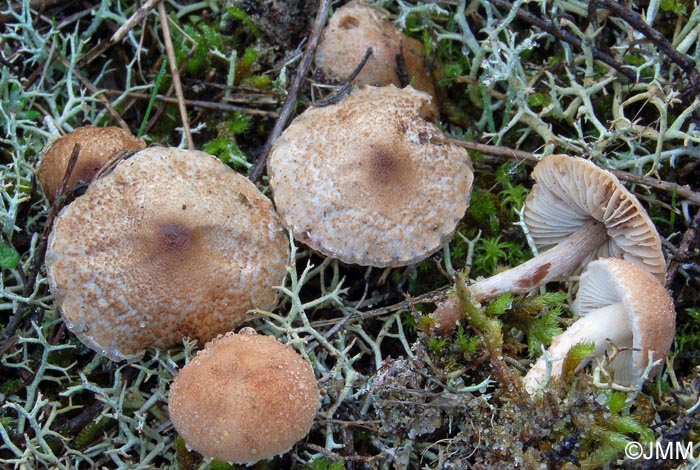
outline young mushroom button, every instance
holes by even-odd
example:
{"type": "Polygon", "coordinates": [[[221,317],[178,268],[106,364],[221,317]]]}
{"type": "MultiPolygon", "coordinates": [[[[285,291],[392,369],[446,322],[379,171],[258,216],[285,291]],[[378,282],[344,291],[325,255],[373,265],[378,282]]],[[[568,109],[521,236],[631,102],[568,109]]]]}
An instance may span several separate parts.
{"type": "MultiPolygon", "coordinates": [[[[675,328],[675,312],[671,298],[659,280],[638,265],[614,258],[592,261],[581,277],[580,286],[573,309],[581,317],[562,334],[554,338],[548,351],[551,367],[551,377],[561,377],[563,360],[570,348],[579,343],[586,342],[595,344],[594,356],[600,357],[608,350],[611,342],[619,350],[610,364],[615,383],[625,386],[633,385],[642,378],[651,352],[653,361],[665,358],[672,344],[675,328]]],[[[546,379],[547,360],[542,356],[526,375],[524,381],[527,391],[534,392],[546,379]]]]}
{"type": "MultiPolygon", "coordinates": [[[[618,257],[638,265],[662,282],[665,274],[665,262],[661,249],[661,241],[652,221],[636,198],[610,173],[583,159],[559,155],[551,155],[540,161],[533,171],[532,176],[536,183],[526,201],[524,211],[525,223],[534,242],[542,251],[539,255],[516,267],[470,285],[469,290],[477,301],[487,301],[508,292],[524,294],[536,287],[572,274],[583,268],[592,260],[601,257],[618,257]]],[[[449,297],[435,312],[439,325],[436,329],[442,333],[450,330],[461,316],[457,301],[449,297]]]]}
{"type": "Polygon", "coordinates": [[[80,150],[75,166],[67,183],[67,190],[82,184],[90,183],[104,165],[123,151],[136,151],[146,148],[144,140],[134,137],[129,131],[116,127],[105,127],[85,126],[76,129],[72,132],[56,140],[45,154],[36,173],[37,177],[48,200],[53,203],[55,193],[59,187],[67,170],[75,144],[80,144],[80,150]]]}
{"type": "Polygon", "coordinates": [[[329,20],[316,52],[315,63],[327,78],[346,80],[361,63],[367,49],[371,49],[371,55],[352,83],[358,85],[368,85],[383,86],[391,84],[401,87],[410,83],[414,88],[427,93],[434,99],[436,95],[431,75],[427,72],[424,62],[424,49],[422,43],[399,32],[389,19],[377,9],[352,1],[338,9],[329,20]]]}
{"type": "Polygon", "coordinates": [[[146,149],[119,163],[112,172],[94,182],[85,194],[63,210],[57,218],[49,239],[46,260],[49,285],[68,327],[85,344],[113,360],[138,359],[148,347],[169,347],[187,337],[208,340],[231,329],[249,317],[246,312],[254,308],[270,308],[276,300],[275,286],[281,285],[286,273],[288,242],[271,202],[248,181],[212,156],[200,152],[156,147],[146,149]]]}
{"type": "Polygon", "coordinates": [[[258,335],[245,328],[240,334],[228,334],[207,344],[177,375],[171,387],[168,403],[170,417],[175,428],[188,445],[207,457],[235,463],[250,464],[285,453],[309,432],[319,405],[319,393],[313,371],[309,363],[291,348],[272,337],[258,335]]]}
{"type": "Polygon", "coordinates": [[[302,242],[326,255],[348,263],[381,267],[406,265],[420,261],[441,248],[452,235],[468,206],[473,176],[470,160],[465,150],[445,142],[443,133],[429,120],[432,116],[429,96],[410,87],[403,89],[389,87],[365,87],[354,91],[338,104],[308,109],[298,116],[274,144],[268,163],[268,172],[276,206],[284,225],[302,242]]]}

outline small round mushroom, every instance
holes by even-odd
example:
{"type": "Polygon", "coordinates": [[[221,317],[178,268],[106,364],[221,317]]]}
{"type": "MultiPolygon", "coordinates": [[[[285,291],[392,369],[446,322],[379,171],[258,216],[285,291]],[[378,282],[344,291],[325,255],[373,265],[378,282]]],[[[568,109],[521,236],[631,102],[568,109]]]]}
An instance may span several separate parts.
{"type": "Polygon", "coordinates": [[[269,336],[258,335],[249,329],[238,334],[228,334],[207,344],[177,375],[171,387],[168,401],[170,417],[175,428],[187,444],[205,456],[233,463],[250,464],[288,452],[294,444],[308,434],[313,423],[320,399],[316,381],[311,365],[290,347],[269,336]]]}
{"type": "MultiPolygon", "coordinates": [[[[591,262],[581,277],[580,287],[572,310],[582,317],[574,323],[562,334],[553,339],[548,354],[551,358],[551,377],[558,377],[562,375],[563,358],[574,345],[584,342],[595,343],[594,356],[601,357],[609,348],[609,342],[620,350],[611,363],[615,383],[625,386],[630,386],[640,380],[648,364],[649,352],[652,352],[653,361],[664,358],[672,345],[675,329],[675,312],[672,299],[659,280],[636,264],[615,258],[608,258],[591,262]]],[[[542,356],[526,375],[524,381],[527,390],[533,393],[546,378],[546,360],[542,356]]]]}
{"type": "Polygon", "coordinates": [[[245,312],[257,307],[268,308],[274,306],[276,295],[273,287],[283,284],[289,251],[288,241],[270,200],[261,194],[254,185],[215,158],[202,152],[156,147],[146,149],[119,163],[112,172],[92,183],[85,194],[63,210],[57,218],[48,242],[46,261],[49,285],[68,327],[86,345],[113,360],[137,360],[148,347],[169,347],[187,337],[208,340],[231,329],[250,317],[245,312]]]}
{"type": "Polygon", "coordinates": [[[366,87],[354,91],[338,104],[308,109],[298,116],[274,144],[268,162],[268,172],[276,206],[284,224],[296,238],[316,250],[347,263],[381,267],[406,265],[422,260],[440,248],[451,237],[468,206],[473,176],[469,156],[463,148],[447,143],[439,129],[431,122],[430,97],[410,87],[400,89],[391,85],[386,87],[366,87]]]}
{"type": "MultiPolygon", "coordinates": [[[[660,238],[652,221],[635,196],[628,191],[613,174],[601,169],[587,160],[560,155],[551,155],[541,159],[531,175],[536,182],[525,204],[525,222],[535,243],[542,251],[539,255],[516,267],[470,285],[469,290],[477,301],[487,301],[508,292],[524,294],[537,287],[581,270],[592,260],[602,257],[618,257],[639,265],[662,281],[666,272],[660,238]]],[[[436,330],[442,333],[451,330],[462,315],[457,299],[449,298],[434,312],[440,323],[436,330]]]]}
{"type": "Polygon", "coordinates": [[[383,86],[391,84],[400,87],[408,84],[435,97],[435,91],[431,75],[427,72],[424,63],[424,49],[422,43],[398,31],[385,15],[376,9],[356,2],[351,2],[338,9],[329,20],[316,51],[315,63],[326,77],[341,80],[347,79],[360,64],[367,50],[371,49],[372,53],[359,74],[353,79],[352,84],[383,86]]]}
{"type": "Polygon", "coordinates": [[[117,127],[105,127],[85,126],[80,127],[56,140],[45,154],[36,173],[37,177],[48,200],[52,203],[67,169],[75,144],[80,144],[80,151],[71,175],[67,182],[67,188],[90,183],[98,172],[109,161],[123,151],[136,151],[146,148],[144,140],[135,137],[127,130],[117,127]]]}

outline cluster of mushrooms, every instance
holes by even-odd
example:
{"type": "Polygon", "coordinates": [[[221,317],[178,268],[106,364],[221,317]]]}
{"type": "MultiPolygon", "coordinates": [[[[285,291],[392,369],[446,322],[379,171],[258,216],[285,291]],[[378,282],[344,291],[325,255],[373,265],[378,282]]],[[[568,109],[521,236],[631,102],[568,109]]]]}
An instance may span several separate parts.
{"type": "MultiPolygon", "coordinates": [[[[49,285],[68,329],[89,347],[112,360],[138,360],[149,347],[168,348],[186,337],[208,342],[177,375],[170,390],[169,407],[173,424],[189,445],[206,456],[236,463],[251,463],[285,453],[310,430],[321,399],[311,365],[289,346],[246,327],[233,334],[255,308],[272,308],[277,300],[275,287],[283,284],[290,251],[284,229],[313,249],[347,263],[381,267],[405,266],[426,258],[448,243],[468,208],[473,175],[468,152],[446,139],[434,122],[437,116],[432,84],[422,62],[422,45],[398,33],[387,19],[373,9],[353,2],[339,9],[329,23],[317,56],[317,66],[327,77],[346,78],[369,46],[373,53],[355,82],[361,85],[338,103],[309,109],[297,117],[275,143],[267,163],[274,203],[242,176],[206,153],[146,145],[126,131],[114,128],[82,127],[52,143],[36,173],[48,198],[53,203],[60,187],[90,186],[57,216],[49,239],[46,262],[49,285]],[[76,143],[80,146],[76,164],[66,185],[61,183],[76,143]],[[405,68],[422,92],[402,83],[398,68],[405,68]],[[332,52],[338,31],[346,38],[340,44],[347,55],[332,52]]],[[[672,302],[662,284],[665,266],[658,234],[638,201],[609,173],[582,159],[556,155],[545,157],[532,173],[536,183],[525,205],[525,221],[542,254],[512,270],[467,286],[477,301],[489,300],[506,292],[525,293],[551,280],[559,280],[584,269],[574,309],[584,317],[554,341],[546,358],[538,360],[524,380],[533,393],[549,376],[561,375],[561,359],[576,342],[592,341],[599,356],[614,343],[622,352],[614,359],[615,381],[628,384],[640,379],[650,359],[664,358],[670,348],[675,323],[672,302]]],[[[435,312],[441,333],[449,330],[462,315],[455,298],[446,300],[435,312]]]]}

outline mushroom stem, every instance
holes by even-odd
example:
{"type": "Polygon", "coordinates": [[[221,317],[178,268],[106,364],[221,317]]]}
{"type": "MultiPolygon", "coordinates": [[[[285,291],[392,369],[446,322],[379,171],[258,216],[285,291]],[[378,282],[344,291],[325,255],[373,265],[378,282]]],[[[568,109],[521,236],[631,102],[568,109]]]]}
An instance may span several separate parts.
{"type": "MultiPolygon", "coordinates": [[[[549,361],[551,365],[550,378],[562,376],[564,359],[571,348],[577,344],[586,342],[595,344],[595,350],[591,356],[600,357],[606,349],[609,340],[620,346],[630,346],[632,342],[632,332],[628,314],[623,304],[619,302],[595,310],[580,318],[574,323],[562,334],[554,338],[548,352],[549,361]]],[[[524,384],[527,391],[533,393],[542,383],[546,377],[547,360],[543,354],[537,361],[526,375],[524,379],[524,384]]]]}
{"type": "Polygon", "coordinates": [[[520,265],[513,268],[472,284],[470,289],[477,300],[481,302],[496,298],[507,292],[515,294],[525,294],[534,288],[572,273],[580,265],[582,260],[606,241],[608,237],[605,225],[595,220],[591,220],[563,241],[550,249],[520,265]]]}
{"type": "MultiPolygon", "coordinates": [[[[494,299],[508,292],[515,294],[524,294],[537,287],[570,274],[580,265],[582,260],[608,240],[607,228],[601,223],[592,219],[584,224],[576,231],[557,245],[520,265],[470,285],[469,288],[477,302],[482,302],[494,299]]],[[[444,334],[453,329],[459,319],[463,317],[458,301],[452,296],[439,305],[434,314],[438,321],[434,332],[444,334]]]]}

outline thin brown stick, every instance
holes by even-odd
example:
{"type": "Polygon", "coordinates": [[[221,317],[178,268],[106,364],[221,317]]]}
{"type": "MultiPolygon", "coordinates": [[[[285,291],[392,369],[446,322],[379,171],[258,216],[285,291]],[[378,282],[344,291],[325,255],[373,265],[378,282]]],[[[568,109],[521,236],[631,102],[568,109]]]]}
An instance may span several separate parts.
{"type": "MultiPolygon", "coordinates": [[[[682,186],[675,183],[669,182],[655,178],[637,175],[621,170],[607,168],[605,169],[615,175],[618,179],[635,184],[639,184],[649,186],[670,193],[675,193],[681,198],[700,206],[700,193],[693,191],[689,185],[682,186]]],[[[496,146],[471,142],[467,142],[454,139],[446,139],[451,143],[467,149],[494,156],[510,158],[535,164],[539,161],[539,158],[532,153],[500,146],[496,146]]]]}
{"type": "Polygon", "coordinates": [[[256,162],[249,175],[249,180],[254,183],[258,182],[261,177],[265,167],[268,155],[275,140],[279,137],[286,126],[294,111],[297,99],[309,69],[331,6],[331,0],[319,0],[319,6],[311,34],[298,69],[295,75],[287,97],[281,109],[279,118],[276,122],[274,127],[260,153],[256,162]]]}
{"type": "MultiPolygon", "coordinates": [[[[125,130],[130,131],[129,125],[112,105],[108,99],[100,94],[100,90],[89,80],[77,70],[73,69],[72,73],[76,76],[81,83],[95,96],[118,124],[122,128],[125,130]]],[[[71,66],[65,58],[61,58],[62,63],[67,67],[71,66]]]]}
{"type": "Polygon", "coordinates": [[[696,94],[700,89],[700,74],[694,61],[687,55],[682,53],[675,49],[671,42],[660,32],[648,25],[642,16],[615,1],[609,0],[597,0],[589,2],[589,16],[594,22],[596,15],[596,10],[602,7],[610,11],[655,44],[657,48],[684,71],[693,89],[696,94]]]}
{"type": "Polygon", "coordinates": [[[182,88],[173,45],[168,23],[168,18],[163,3],[159,2],[157,7],[160,18],[162,31],[171,74],[177,100],[178,107],[189,150],[194,150],[195,148],[190,129],[184,95],[182,88]]]}
{"type": "Polygon", "coordinates": [[[122,40],[161,0],[147,0],[143,5],[139,7],[123,25],[121,25],[108,41],[101,42],[89,50],[80,60],[81,65],[89,64],[104,53],[108,49],[122,40]]]}
{"type": "MultiPolygon", "coordinates": [[[[245,114],[276,118],[280,114],[275,111],[269,111],[246,107],[217,102],[185,99],[184,102],[187,106],[216,111],[229,112],[234,111],[238,111],[245,114]]],[[[130,92],[125,95],[129,97],[142,100],[150,100],[151,95],[143,93],[130,92]]],[[[178,99],[158,94],[154,99],[167,103],[177,103],[178,99]]],[[[102,90],[102,93],[110,95],[121,95],[124,93],[119,90],[111,90],[102,90]]]]}
{"type": "MultiPolygon", "coordinates": [[[[516,15],[522,19],[562,41],[566,42],[580,49],[584,46],[583,41],[567,31],[558,27],[548,20],[540,18],[531,13],[522,9],[517,9],[516,15]]],[[[602,62],[614,69],[632,81],[636,81],[636,74],[624,65],[617,62],[609,55],[599,49],[588,45],[591,51],[593,58],[602,62]]],[[[488,0],[493,4],[510,11],[514,8],[513,4],[505,0],[488,0]]]]}

